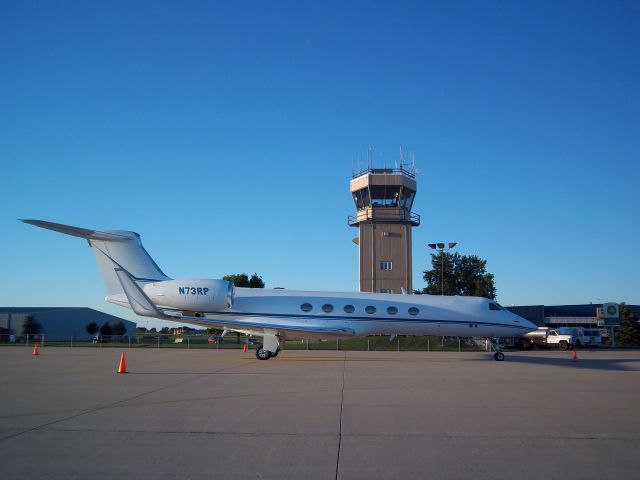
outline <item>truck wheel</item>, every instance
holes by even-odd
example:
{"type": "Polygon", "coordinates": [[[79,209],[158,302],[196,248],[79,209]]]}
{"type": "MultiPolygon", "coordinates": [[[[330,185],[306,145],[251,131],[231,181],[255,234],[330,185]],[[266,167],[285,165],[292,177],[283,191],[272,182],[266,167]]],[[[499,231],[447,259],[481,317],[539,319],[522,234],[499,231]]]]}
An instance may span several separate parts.
{"type": "Polygon", "coordinates": [[[559,344],[559,349],[564,351],[568,350],[569,347],[568,342],[564,341],[561,341],[559,344]]]}

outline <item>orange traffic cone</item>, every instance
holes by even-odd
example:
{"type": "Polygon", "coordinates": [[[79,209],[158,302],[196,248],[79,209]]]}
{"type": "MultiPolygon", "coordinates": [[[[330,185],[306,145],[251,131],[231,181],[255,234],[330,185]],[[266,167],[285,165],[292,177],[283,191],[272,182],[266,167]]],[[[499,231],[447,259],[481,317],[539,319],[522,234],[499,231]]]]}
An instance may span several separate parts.
{"type": "Polygon", "coordinates": [[[37,344],[34,345],[33,355],[40,355],[39,350],[39,348],[37,344]]]}
{"type": "Polygon", "coordinates": [[[122,352],[120,359],[119,366],[117,372],[117,373],[121,374],[128,373],[126,367],[126,361],[124,352],[122,352]]]}
{"type": "Polygon", "coordinates": [[[246,354],[247,350],[247,345],[246,342],[243,346],[243,352],[245,352],[246,354]]]}
{"type": "Polygon", "coordinates": [[[574,361],[574,362],[578,360],[577,358],[577,354],[575,350],[573,350],[572,357],[572,361],[574,361]]]}

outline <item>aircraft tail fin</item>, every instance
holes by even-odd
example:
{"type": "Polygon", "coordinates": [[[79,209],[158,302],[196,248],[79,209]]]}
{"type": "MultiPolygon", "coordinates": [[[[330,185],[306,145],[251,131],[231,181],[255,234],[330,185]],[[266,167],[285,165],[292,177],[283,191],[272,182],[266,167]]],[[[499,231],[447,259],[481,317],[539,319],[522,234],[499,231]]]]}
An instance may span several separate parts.
{"type": "Polygon", "coordinates": [[[123,286],[115,270],[119,268],[126,270],[134,281],[143,283],[169,280],[143,247],[138,233],[127,231],[99,231],[39,220],[25,219],[21,222],[62,233],[87,239],[96,257],[109,296],[114,296],[125,293],[123,286]]]}

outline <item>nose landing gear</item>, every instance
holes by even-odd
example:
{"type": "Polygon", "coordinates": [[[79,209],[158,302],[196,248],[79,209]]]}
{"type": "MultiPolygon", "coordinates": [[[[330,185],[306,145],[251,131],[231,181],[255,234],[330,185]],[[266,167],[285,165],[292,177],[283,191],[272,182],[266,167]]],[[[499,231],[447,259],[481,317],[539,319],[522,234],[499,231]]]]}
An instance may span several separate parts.
{"type": "Polygon", "coordinates": [[[495,351],[494,356],[494,360],[499,361],[504,361],[505,357],[504,353],[502,353],[501,348],[499,344],[499,338],[491,338],[490,341],[491,341],[492,349],[495,351]]]}

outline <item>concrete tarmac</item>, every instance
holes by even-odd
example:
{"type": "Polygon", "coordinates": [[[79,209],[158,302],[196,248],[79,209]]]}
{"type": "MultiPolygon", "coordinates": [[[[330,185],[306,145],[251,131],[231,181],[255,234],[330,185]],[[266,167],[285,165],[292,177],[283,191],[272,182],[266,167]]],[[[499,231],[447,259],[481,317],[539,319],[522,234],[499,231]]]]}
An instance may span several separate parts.
{"type": "Polygon", "coordinates": [[[489,353],[283,351],[276,360],[258,361],[252,351],[152,349],[125,349],[130,374],[115,374],[121,349],[44,347],[36,358],[28,347],[0,347],[0,479],[202,478],[379,479],[563,479],[638,478],[640,467],[640,352],[578,351],[579,360],[573,363],[570,352],[508,352],[506,362],[495,362],[489,353]]]}

